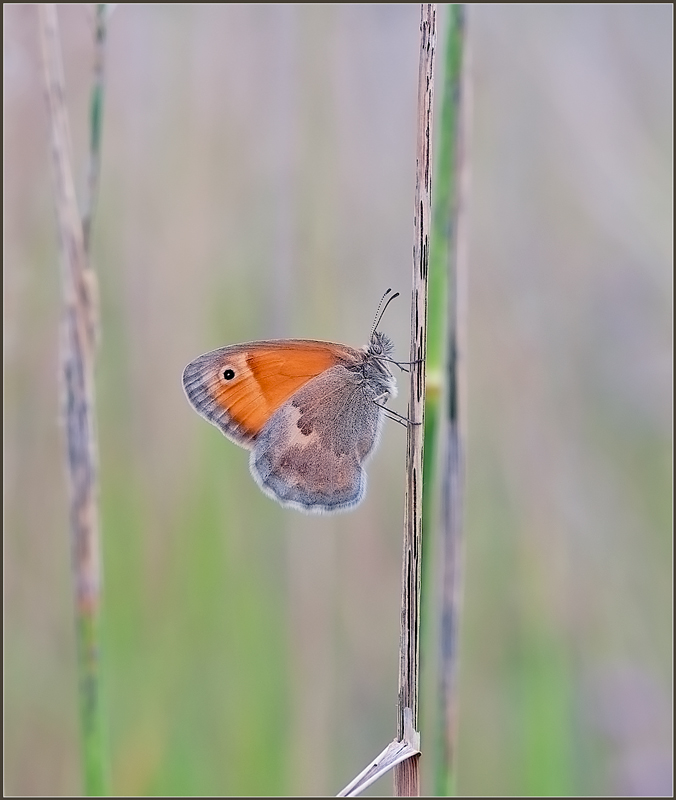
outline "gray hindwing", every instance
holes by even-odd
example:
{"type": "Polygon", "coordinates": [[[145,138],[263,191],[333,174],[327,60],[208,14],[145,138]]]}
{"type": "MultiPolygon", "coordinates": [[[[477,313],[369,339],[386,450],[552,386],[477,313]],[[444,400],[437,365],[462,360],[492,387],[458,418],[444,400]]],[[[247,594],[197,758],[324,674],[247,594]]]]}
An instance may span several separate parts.
{"type": "Polygon", "coordinates": [[[367,478],[361,465],[377,443],[383,415],[382,411],[372,400],[381,393],[364,380],[363,374],[338,365],[315,377],[275,412],[258,436],[250,456],[250,468],[253,476],[263,490],[283,504],[306,511],[327,512],[351,508],[363,498],[367,478]]]}

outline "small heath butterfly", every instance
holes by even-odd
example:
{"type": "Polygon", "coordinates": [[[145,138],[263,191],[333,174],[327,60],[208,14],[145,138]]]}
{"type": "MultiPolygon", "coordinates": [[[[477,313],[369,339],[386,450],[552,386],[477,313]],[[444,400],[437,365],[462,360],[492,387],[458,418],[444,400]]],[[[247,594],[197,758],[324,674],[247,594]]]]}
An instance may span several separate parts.
{"type": "Polygon", "coordinates": [[[358,349],[337,343],[298,339],[261,341],[232,345],[214,350],[195,359],[184,370],[182,380],[187,399],[197,412],[235,443],[251,451],[249,463],[251,474],[264,492],[284,506],[311,513],[330,513],[349,509],[357,505],[365,495],[366,477],[363,465],[376,446],[385,414],[395,414],[383,406],[397,392],[395,379],[388,366],[393,346],[389,338],[376,330],[379,320],[396,293],[391,296],[374,324],[368,346],[358,349]]]}

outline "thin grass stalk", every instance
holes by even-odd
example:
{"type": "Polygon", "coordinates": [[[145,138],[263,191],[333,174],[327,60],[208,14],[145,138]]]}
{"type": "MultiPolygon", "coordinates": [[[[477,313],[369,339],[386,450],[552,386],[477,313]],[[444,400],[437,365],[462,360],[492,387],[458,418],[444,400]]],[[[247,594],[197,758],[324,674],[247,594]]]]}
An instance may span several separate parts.
{"type": "Polygon", "coordinates": [[[89,267],[82,222],[78,212],[72,168],[70,136],[56,6],[46,3],[38,8],[48,104],[51,150],[60,251],[63,304],[60,347],[62,378],[62,399],[66,440],[66,460],[69,488],[71,543],[74,584],[82,759],[85,794],[92,796],[108,795],[105,737],[105,716],[102,708],[100,662],[101,619],[100,612],[101,572],[98,500],[98,473],[94,397],[94,362],[96,334],[98,324],[94,275],[89,267]]]}
{"type": "Polygon", "coordinates": [[[91,228],[98,192],[101,156],[102,123],[104,95],[104,74],[107,10],[106,4],[97,4],[95,15],[94,75],[90,101],[90,146],[87,193],[82,216],[83,240],[85,252],[89,257],[90,249],[91,228]]]}
{"type": "Polygon", "coordinates": [[[435,761],[435,794],[445,796],[455,794],[455,766],[457,727],[457,695],[458,635],[462,590],[463,559],[462,555],[463,457],[460,407],[461,359],[463,334],[460,323],[460,272],[464,267],[462,253],[465,232],[461,214],[468,167],[463,150],[463,126],[466,121],[466,102],[465,37],[465,7],[461,4],[452,4],[449,9],[441,119],[439,174],[434,236],[438,243],[439,258],[448,272],[447,293],[448,312],[447,321],[446,383],[444,411],[441,428],[443,457],[441,483],[441,599],[439,645],[439,690],[441,705],[439,741],[435,761]]]}
{"type": "MultiPolygon", "coordinates": [[[[440,459],[447,455],[440,436],[445,435],[446,424],[444,419],[449,403],[455,403],[448,385],[448,360],[452,355],[449,339],[454,288],[453,264],[450,254],[456,241],[455,210],[457,191],[456,150],[459,133],[459,96],[464,8],[458,4],[450,4],[447,9],[443,56],[443,79],[435,153],[434,196],[430,251],[424,449],[425,490],[423,494],[423,528],[426,532],[426,557],[423,568],[423,602],[421,618],[421,666],[427,687],[421,714],[429,718],[429,728],[434,738],[430,754],[432,762],[428,767],[437,792],[441,790],[439,771],[444,771],[444,741],[439,704],[439,673],[440,583],[443,577],[438,567],[444,552],[443,532],[444,520],[439,518],[439,492],[444,470],[440,459]]],[[[423,718],[422,727],[427,727],[423,718]]]]}
{"type": "MultiPolygon", "coordinates": [[[[424,464],[427,486],[436,482],[430,478],[436,475],[440,408],[445,391],[448,333],[449,285],[453,291],[452,265],[449,254],[454,245],[456,192],[457,175],[455,169],[456,144],[459,136],[459,117],[460,73],[462,53],[462,29],[464,25],[464,13],[462,4],[452,4],[448,7],[445,45],[444,80],[441,99],[439,137],[435,150],[434,199],[430,250],[425,417],[424,464]]],[[[423,525],[433,523],[433,491],[426,491],[423,496],[423,525]]]]}
{"type": "MultiPolygon", "coordinates": [[[[412,298],[411,309],[410,390],[408,414],[413,423],[408,425],[407,444],[407,467],[402,568],[402,591],[397,739],[405,739],[405,719],[409,708],[413,728],[418,731],[419,651],[422,550],[423,454],[429,246],[431,218],[433,102],[436,37],[436,4],[422,4],[421,8],[417,132],[412,298]]],[[[419,754],[397,764],[394,770],[394,796],[420,796],[419,754]]]]}
{"type": "Polygon", "coordinates": [[[437,733],[438,699],[437,687],[438,649],[439,573],[437,565],[441,545],[438,512],[440,476],[439,451],[440,429],[443,425],[446,372],[449,264],[448,250],[453,234],[451,227],[454,191],[455,111],[453,99],[454,88],[452,42],[457,5],[449,5],[447,12],[447,29],[444,41],[442,93],[435,151],[434,195],[430,249],[424,451],[425,490],[423,494],[423,528],[426,532],[427,555],[423,567],[421,627],[421,667],[426,685],[421,713],[422,727],[426,728],[425,717],[429,717],[429,727],[434,733],[435,738],[431,752],[433,775],[437,768],[440,746],[437,733]]]}

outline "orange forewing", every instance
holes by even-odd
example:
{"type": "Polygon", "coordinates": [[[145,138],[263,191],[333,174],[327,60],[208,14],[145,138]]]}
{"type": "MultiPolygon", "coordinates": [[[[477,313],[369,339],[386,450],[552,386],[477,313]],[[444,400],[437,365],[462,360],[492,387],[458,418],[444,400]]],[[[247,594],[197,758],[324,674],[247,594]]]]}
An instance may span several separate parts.
{"type": "Polygon", "coordinates": [[[360,351],[339,344],[309,340],[280,340],[255,342],[221,348],[198,358],[185,368],[184,385],[188,396],[195,409],[232,439],[245,446],[249,446],[274,412],[308,381],[339,363],[355,364],[360,359],[360,351]],[[228,380],[223,375],[228,370],[232,370],[235,376],[228,380]]]}

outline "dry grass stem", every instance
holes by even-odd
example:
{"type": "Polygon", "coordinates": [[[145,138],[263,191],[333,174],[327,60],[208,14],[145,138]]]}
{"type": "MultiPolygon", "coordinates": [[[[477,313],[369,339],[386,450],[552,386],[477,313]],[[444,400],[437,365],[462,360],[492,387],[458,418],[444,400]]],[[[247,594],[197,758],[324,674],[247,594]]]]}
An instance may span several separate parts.
{"type": "MultiPolygon", "coordinates": [[[[411,708],[413,728],[418,729],[420,599],[421,590],[423,459],[428,264],[431,217],[432,146],[435,48],[436,44],[436,4],[421,4],[419,81],[418,86],[418,129],[417,133],[411,326],[409,419],[415,423],[408,426],[407,445],[407,473],[402,570],[402,592],[398,713],[398,739],[403,740],[405,734],[404,709],[411,708]]],[[[420,792],[419,757],[413,756],[395,767],[394,783],[396,796],[418,796],[420,792]]]]}
{"type": "Polygon", "coordinates": [[[94,277],[88,265],[82,225],[78,210],[72,169],[71,148],[56,6],[48,3],[38,7],[44,62],[58,231],[59,237],[63,299],[60,350],[62,374],[62,398],[66,440],[66,463],[69,483],[72,562],[74,574],[83,755],[86,794],[100,794],[104,791],[99,656],[99,611],[101,582],[96,431],[94,408],[94,362],[97,321],[94,277]]]}

